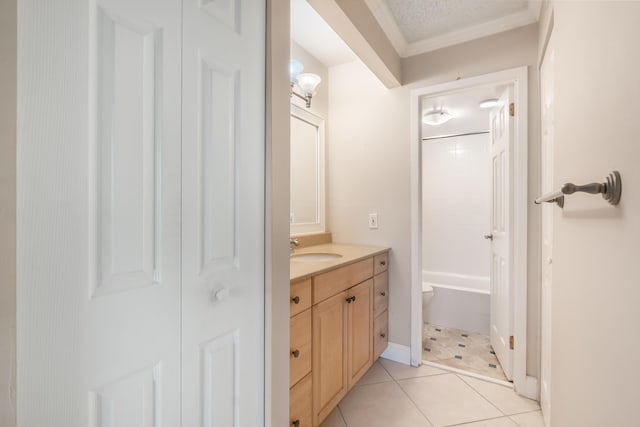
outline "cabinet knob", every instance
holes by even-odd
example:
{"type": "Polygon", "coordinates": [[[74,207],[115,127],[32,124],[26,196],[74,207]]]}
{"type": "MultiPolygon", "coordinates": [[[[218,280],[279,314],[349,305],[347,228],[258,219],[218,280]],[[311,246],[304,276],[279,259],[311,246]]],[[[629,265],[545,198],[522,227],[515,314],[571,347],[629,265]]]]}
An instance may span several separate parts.
{"type": "Polygon", "coordinates": [[[350,304],[351,303],[355,301],[356,299],[355,295],[350,297],[346,298],[346,302],[350,304]]]}
{"type": "Polygon", "coordinates": [[[300,425],[300,421],[296,419],[296,420],[293,421],[292,424],[293,427],[299,427],[300,425]]]}
{"type": "Polygon", "coordinates": [[[386,292],[382,291],[384,292],[381,292],[380,295],[384,297],[385,295],[386,297],[386,292]]]}
{"type": "Polygon", "coordinates": [[[385,338],[386,336],[386,334],[385,333],[381,333],[380,336],[381,338],[385,338]]]}
{"type": "Polygon", "coordinates": [[[295,304],[299,304],[300,300],[299,296],[294,296],[296,297],[291,298],[291,301],[295,304]]]}
{"type": "Polygon", "coordinates": [[[292,354],[294,358],[298,358],[300,354],[299,350],[298,349],[294,349],[296,350],[293,350],[291,354],[292,354]]]}
{"type": "Polygon", "coordinates": [[[380,261],[380,265],[382,266],[385,266],[386,265],[386,261],[382,260],[384,261],[380,261]]]}

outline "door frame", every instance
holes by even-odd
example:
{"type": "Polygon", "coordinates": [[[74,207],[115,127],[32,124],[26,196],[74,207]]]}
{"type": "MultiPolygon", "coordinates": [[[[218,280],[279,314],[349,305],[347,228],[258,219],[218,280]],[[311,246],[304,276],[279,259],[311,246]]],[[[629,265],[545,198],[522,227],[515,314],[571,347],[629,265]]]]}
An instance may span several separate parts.
{"type": "Polygon", "coordinates": [[[422,329],[422,224],[421,139],[420,102],[423,97],[430,96],[482,86],[494,84],[512,84],[514,89],[515,117],[515,130],[511,148],[514,168],[518,173],[512,175],[513,193],[511,200],[514,221],[512,229],[513,237],[513,247],[511,271],[514,286],[513,290],[514,314],[512,327],[516,344],[513,357],[513,376],[514,388],[519,394],[535,399],[537,398],[537,379],[526,375],[527,367],[527,258],[528,195],[527,191],[528,173],[528,68],[524,66],[450,82],[413,89],[410,94],[411,178],[411,348],[411,365],[417,366],[421,365],[422,329]]]}

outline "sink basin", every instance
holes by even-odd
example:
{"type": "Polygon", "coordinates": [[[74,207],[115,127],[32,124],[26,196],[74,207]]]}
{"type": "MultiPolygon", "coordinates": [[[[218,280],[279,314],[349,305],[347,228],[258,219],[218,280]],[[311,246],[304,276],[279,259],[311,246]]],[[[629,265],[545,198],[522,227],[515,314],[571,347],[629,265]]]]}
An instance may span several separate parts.
{"type": "Polygon", "coordinates": [[[342,255],[334,253],[302,253],[298,254],[294,254],[290,256],[291,261],[298,262],[323,262],[335,260],[342,257],[342,255]]]}

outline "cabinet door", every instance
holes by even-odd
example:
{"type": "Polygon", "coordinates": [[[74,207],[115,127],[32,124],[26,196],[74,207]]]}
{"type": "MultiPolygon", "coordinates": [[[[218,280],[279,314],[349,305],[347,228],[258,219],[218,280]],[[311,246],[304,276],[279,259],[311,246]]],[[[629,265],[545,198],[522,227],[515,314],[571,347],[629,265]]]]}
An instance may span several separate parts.
{"type": "Polygon", "coordinates": [[[348,387],[351,388],[364,374],[371,366],[373,362],[373,342],[372,338],[373,324],[373,280],[370,279],[348,290],[348,325],[347,329],[348,345],[347,353],[348,357],[348,387]]]}
{"type": "Polygon", "coordinates": [[[332,410],[347,392],[347,366],[346,362],[347,344],[346,339],[347,309],[347,292],[342,292],[312,307],[313,315],[313,357],[314,425],[318,425],[332,410]]]}

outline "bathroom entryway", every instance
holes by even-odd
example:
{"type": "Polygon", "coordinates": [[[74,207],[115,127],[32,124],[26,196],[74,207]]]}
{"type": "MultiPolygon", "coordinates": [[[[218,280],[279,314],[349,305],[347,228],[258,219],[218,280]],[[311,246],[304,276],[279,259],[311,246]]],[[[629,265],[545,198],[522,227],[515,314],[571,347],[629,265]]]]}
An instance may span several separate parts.
{"type": "Polygon", "coordinates": [[[418,147],[412,153],[415,172],[414,195],[413,250],[415,265],[413,271],[414,298],[422,294],[420,326],[412,325],[412,361],[417,341],[422,363],[456,371],[463,371],[500,381],[514,381],[519,392],[525,393],[526,369],[526,270],[526,149],[526,110],[521,106],[526,84],[526,70],[520,69],[450,83],[414,92],[414,134],[418,147]]]}

